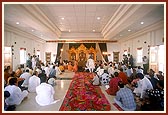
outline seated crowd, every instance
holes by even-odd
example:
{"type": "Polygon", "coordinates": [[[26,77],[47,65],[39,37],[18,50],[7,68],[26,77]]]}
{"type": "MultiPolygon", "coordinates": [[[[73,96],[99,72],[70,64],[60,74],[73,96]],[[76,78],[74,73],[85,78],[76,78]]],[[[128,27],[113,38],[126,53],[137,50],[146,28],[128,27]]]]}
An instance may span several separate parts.
{"type": "Polygon", "coordinates": [[[164,110],[164,77],[163,72],[159,71],[157,74],[151,69],[150,69],[145,73],[144,74],[144,69],[139,66],[133,68],[122,63],[121,64],[117,64],[110,62],[106,68],[107,64],[102,64],[104,63],[99,64],[99,66],[95,67],[95,72],[93,80],[93,85],[102,85],[106,87],[106,92],[110,95],[116,96],[115,97],[114,101],[124,110],[140,110],[148,111],[157,110],[164,110]],[[126,95],[129,95],[129,98],[125,99],[126,95]],[[128,105],[132,105],[132,108],[128,107],[128,105]],[[137,105],[136,109],[135,108],[135,102],[137,105]],[[127,88],[131,90],[128,90],[122,88],[127,88]],[[123,102],[119,104],[118,101],[119,101],[123,102]],[[131,98],[133,94],[134,98],[131,98]],[[128,92],[130,93],[132,94],[128,94],[128,92]]]}
{"type": "Polygon", "coordinates": [[[36,102],[41,106],[43,106],[55,103],[59,100],[57,100],[54,99],[54,95],[55,91],[54,92],[54,87],[56,84],[56,79],[58,79],[58,75],[62,74],[65,70],[65,68],[62,63],[58,64],[51,64],[49,62],[46,66],[42,63],[41,62],[36,64],[30,64],[34,66],[29,67],[31,66],[27,63],[27,64],[26,68],[21,68],[20,66],[15,70],[17,71],[11,71],[11,70],[10,66],[5,67],[4,72],[4,107],[5,105],[4,110],[7,111],[15,110],[16,106],[21,104],[23,100],[27,99],[28,93],[35,93],[37,94],[36,98],[36,102]],[[43,97],[40,96],[42,95],[43,97]]]}
{"type": "MultiPolygon", "coordinates": [[[[116,103],[124,110],[128,111],[128,110],[132,111],[137,110],[164,110],[164,75],[160,70],[157,75],[151,68],[148,72],[143,73],[143,68],[139,67],[135,67],[129,66],[123,63],[116,63],[108,62],[110,63],[105,63],[101,61],[97,61],[95,64],[94,70],[91,71],[86,66],[85,71],[91,72],[93,71],[94,75],[92,82],[93,85],[100,85],[106,87],[106,92],[110,95],[115,96],[114,101],[116,103]],[[141,108],[137,108],[137,103],[141,102],[139,107],[141,108]]],[[[56,80],[60,74],[62,74],[66,69],[70,71],[77,72],[78,70],[78,65],[77,61],[72,62],[70,61],[63,61],[63,63],[54,63],[56,64],[50,63],[46,64],[46,66],[42,63],[38,61],[35,57],[31,57],[35,59],[28,60],[27,65],[24,71],[20,66],[16,71],[11,71],[9,66],[4,69],[4,82],[5,110],[12,110],[9,108],[13,107],[15,110],[15,105],[19,105],[27,96],[29,92],[36,92],[37,96],[36,97],[36,101],[39,105],[43,106],[55,103],[58,101],[54,99],[54,88],[53,88],[56,84],[56,80]],[[44,89],[46,89],[45,91],[44,93],[44,89]],[[43,97],[40,96],[43,95],[43,97]]]]}

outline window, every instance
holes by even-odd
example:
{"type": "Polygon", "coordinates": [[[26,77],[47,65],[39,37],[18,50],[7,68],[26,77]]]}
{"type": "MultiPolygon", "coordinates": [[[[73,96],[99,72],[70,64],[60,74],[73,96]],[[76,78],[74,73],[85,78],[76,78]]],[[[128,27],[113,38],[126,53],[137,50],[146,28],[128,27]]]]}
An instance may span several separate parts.
{"type": "Polygon", "coordinates": [[[12,56],[11,47],[4,47],[4,62],[5,66],[8,65],[6,66],[11,65],[12,61],[12,57],[10,56],[12,56]]]}
{"type": "Polygon", "coordinates": [[[156,61],[157,51],[157,47],[150,47],[150,62],[152,63],[156,63],[157,59],[156,61]]]}
{"type": "Polygon", "coordinates": [[[137,48],[137,63],[142,63],[142,59],[143,55],[142,57],[143,51],[143,49],[141,48],[137,48]]]}
{"type": "Polygon", "coordinates": [[[160,71],[164,72],[164,68],[165,58],[165,52],[164,45],[160,45],[158,51],[158,59],[159,71],[160,71]]]}
{"type": "Polygon", "coordinates": [[[160,45],[158,46],[150,47],[150,65],[152,69],[156,72],[160,71],[165,72],[165,67],[164,69],[165,65],[165,56],[166,58],[165,53],[165,46],[164,45],[160,45]]]}
{"type": "Polygon", "coordinates": [[[22,64],[26,63],[26,48],[20,48],[20,64],[22,64]]]}

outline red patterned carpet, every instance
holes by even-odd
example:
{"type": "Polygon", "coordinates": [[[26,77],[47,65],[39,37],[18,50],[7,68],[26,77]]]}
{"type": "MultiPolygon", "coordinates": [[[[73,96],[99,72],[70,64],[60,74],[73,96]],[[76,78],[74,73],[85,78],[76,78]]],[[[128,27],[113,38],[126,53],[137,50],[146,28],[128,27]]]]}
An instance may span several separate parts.
{"type": "Polygon", "coordinates": [[[111,108],[110,104],[103,93],[102,92],[99,86],[93,86],[90,81],[92,80],[93,76],[93,74],[84,72],[77,72],[74,76],[70,85],[69,90],[68,90],[63,102],[60,108],[60,111],[107,111],[111,110],[111,108]]]}
{"type": "Polygon", "coordinates": [[[112,104],[120,111],[124,111],[123,110],[120,106],[115,103],[112,104]]]}

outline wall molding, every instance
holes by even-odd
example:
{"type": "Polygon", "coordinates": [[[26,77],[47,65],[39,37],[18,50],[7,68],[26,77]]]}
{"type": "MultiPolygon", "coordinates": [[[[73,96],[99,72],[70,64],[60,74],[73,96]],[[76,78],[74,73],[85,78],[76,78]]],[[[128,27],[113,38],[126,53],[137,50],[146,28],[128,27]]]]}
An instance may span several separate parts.
{"type": "Polygon", "coordinates": [[[117,40],[49,40],[45,42],[50,43],[55,43],[53,42],[58,43],[117,43],[117,40]]]}

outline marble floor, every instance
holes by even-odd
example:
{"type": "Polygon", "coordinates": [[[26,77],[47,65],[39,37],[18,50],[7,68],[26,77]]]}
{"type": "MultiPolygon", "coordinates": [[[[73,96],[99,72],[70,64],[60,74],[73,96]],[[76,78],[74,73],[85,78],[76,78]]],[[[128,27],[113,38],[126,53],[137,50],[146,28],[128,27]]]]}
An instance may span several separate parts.
{"type": "MultiPolygon", "coordinates": [[[[36,103],[35,99],[36,93],[30,93],[28,94],[28,98],[23,101],[19,106],[16,106],[16,111],[21,112],[27,111],[28,112],[36,112],[40,111],[51,112],[59,112],[59,108],[60,108],[65,96],[70,84],[72,80],[57,79],[59,80],[57,80],[57,84],[58,85],[54,86],[55,92],[55,99],[56,99],[60,100],[56,103],[51,105],[45,106],[40,106],[36,103]]],[[[102,91],[105,95],[108,101],[110,102],[111,106],[111,111],[118,111],[118,109],[113,105],[112,105],[114,97],[114,96],[109,95],[105,92],[105,88],[104,86],[100,86],[102,91]]],[[[66,71],[64,73],[59,76],[59,78],[72,78],[74,74],[74,72],[66,71]]]]}

